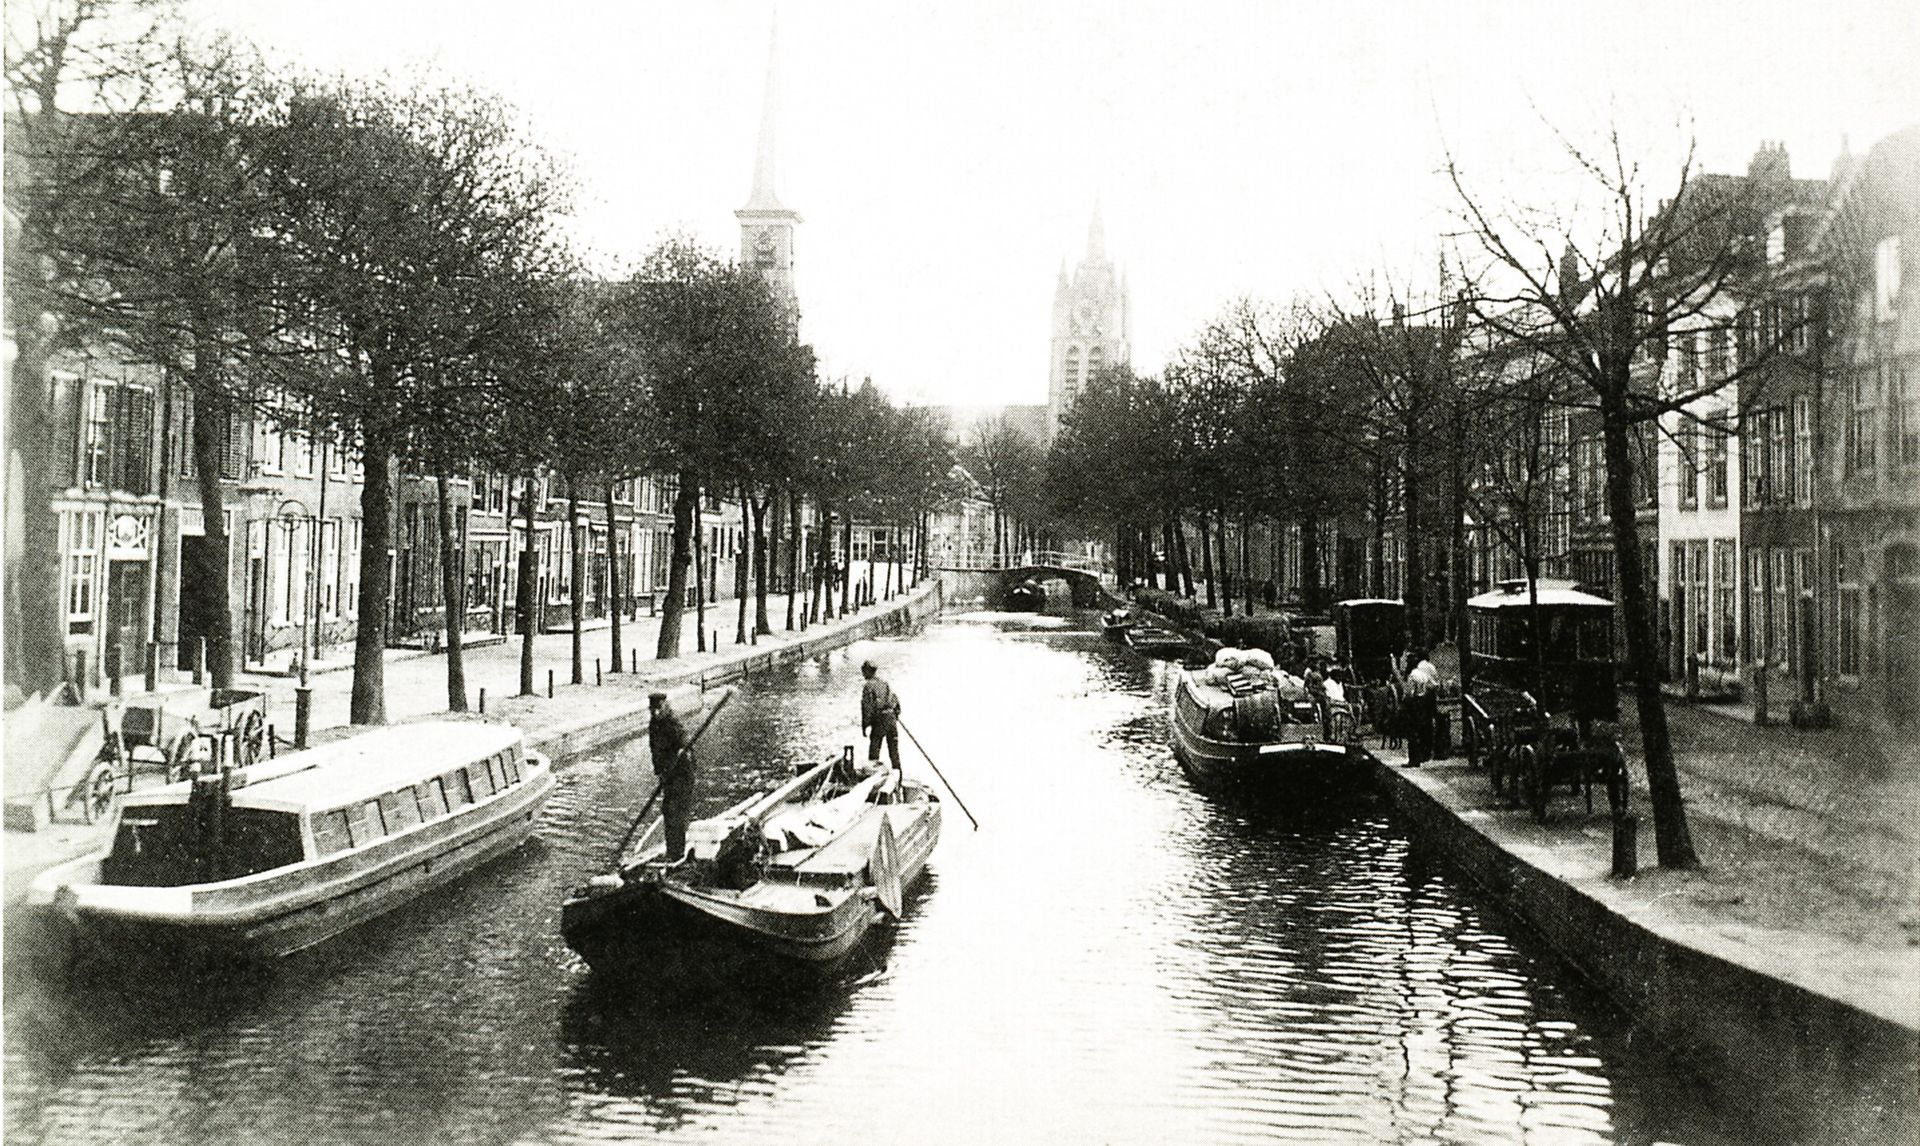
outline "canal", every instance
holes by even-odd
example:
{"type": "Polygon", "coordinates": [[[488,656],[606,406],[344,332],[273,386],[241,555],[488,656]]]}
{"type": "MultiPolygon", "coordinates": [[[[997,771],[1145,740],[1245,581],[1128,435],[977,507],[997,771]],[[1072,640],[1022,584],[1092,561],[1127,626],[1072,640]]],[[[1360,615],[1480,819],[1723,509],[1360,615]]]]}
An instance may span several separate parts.
{"type": "Polygon", "coordinates": [[[943,838],[903,923],[840,980],[806,992],[751,990],[736,998],[624,992],[598,981],[558,938],[558,907],[567,890],[601,868],[652,780],[642,740],[568,766],[533,844],[439,896],[283,965],[210,983],[78,989],[30,978],[11,934],[5,1020],[5,1132],[8,1143],[567,1143],[648,1139],[731,1142],[1768,1142],[1784,1132],[1633,1037],[1628,1023],[1460,880],[1413,848],[1383,807],[1363,799],[1312,808],[1195,790],[1167,751],[1170,666],[1112,646],[1075,618],[962,613],[906,639],[869,643],[746,683],[701,746],[703,811],[718,810],[801,760],[822,758],[857,732],[858,657],[871,654],[903,697],[903,717],[982,824],[977,833],[949,802],[943,838]]]}

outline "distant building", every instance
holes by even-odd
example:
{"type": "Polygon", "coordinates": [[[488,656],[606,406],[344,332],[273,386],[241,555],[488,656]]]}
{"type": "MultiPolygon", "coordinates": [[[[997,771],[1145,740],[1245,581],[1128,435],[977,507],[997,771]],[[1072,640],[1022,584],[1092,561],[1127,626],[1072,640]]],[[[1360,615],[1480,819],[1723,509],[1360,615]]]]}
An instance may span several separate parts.
{"type": "Polygon", "coordinates": [[[1117,272],[1105,253],[1103,224],[1097,205],[1089,227],[1087,251],[1070,276],[1064,264],[1060,271],[1054,299],[1049,373],[1047,439],[1058,429],[1064,412],[1071,407],[1080,390],[1106,366],[1131,366],[1131,296],[1124,275],[1117,272]]]}

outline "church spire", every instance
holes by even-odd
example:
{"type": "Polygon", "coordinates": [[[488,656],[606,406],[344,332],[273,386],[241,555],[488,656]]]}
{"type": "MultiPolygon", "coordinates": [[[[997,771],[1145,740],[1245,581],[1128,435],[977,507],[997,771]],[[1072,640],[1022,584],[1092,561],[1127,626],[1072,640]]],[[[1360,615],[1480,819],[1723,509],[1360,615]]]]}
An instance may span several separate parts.
{"type": "Polygon", "coordinates": [[[1099,199],[1096,197],[1088,233],[1087,262],[1103,261],[1105,257],[1104,244],[1104,230],[1099,199]]]}
{"type": "Polygon", "coordinates": [[[776,107],[777,103],[777,22],[770,31],[761,123],[750,200],[742,210],[753,212],[781,212],[786,210],[778,200],[775,190],[777,127],[776,107]]]}

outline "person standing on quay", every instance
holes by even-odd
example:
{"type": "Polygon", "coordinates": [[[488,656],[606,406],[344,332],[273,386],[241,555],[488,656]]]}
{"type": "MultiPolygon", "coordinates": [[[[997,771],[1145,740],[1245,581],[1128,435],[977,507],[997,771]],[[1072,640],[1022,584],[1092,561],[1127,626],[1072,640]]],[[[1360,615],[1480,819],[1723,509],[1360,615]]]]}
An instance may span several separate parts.
{"type": "Polygon", "coordinates": [[[1413,665],[1405,677],[1408,700],[1405,713],[1409,767],[1418,767],[1431,757],[1437,713],[1439,679],[1438,670],[1428,659],[1424,650],[1415,650],[1409,658],[1413,665]]]}
{"type": "Polygon", "coordinates": [[[879,764],[883,739],[889,751],[892,767],[897,771],[902,771],[898,741],[898,718],[901,708],[900,701],[887,682],[878,677],[876,665],[870,660],[862,663],[861,670],[864,680],[861,697],[861,730],[869,735],[869,765],[879,764]]]}
{"type": "Polygon", "coordinates": [[[655,690],[649,696],[651,715],[648,733],[651,756],[663,798],[662,811],[665,824],[667,862],[676,862],[684,855],[687,830],[692,812],[695,764],[685,727],[667,702],[667,693],[655,690]]]}

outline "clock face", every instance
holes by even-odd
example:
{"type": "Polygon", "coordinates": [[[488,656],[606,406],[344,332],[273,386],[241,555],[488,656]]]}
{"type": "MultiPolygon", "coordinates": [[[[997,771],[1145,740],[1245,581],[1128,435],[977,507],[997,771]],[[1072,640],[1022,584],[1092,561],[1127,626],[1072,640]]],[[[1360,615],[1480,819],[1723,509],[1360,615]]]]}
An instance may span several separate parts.
{"type": "Polygon", "coordinates": [[[1076,328],[1083,333],[1101,333],[1101,316],[1099,308],[1093,300],[1082,300],[1075,308],[1074,316],[1076,328]]]}
{"type": "Polygon", "coordinates": [[[757,250],[764,253],[772,253],[778,244],[775,236],[771,230],[763,230],[755,237],[754,244],[757,250]]]}

